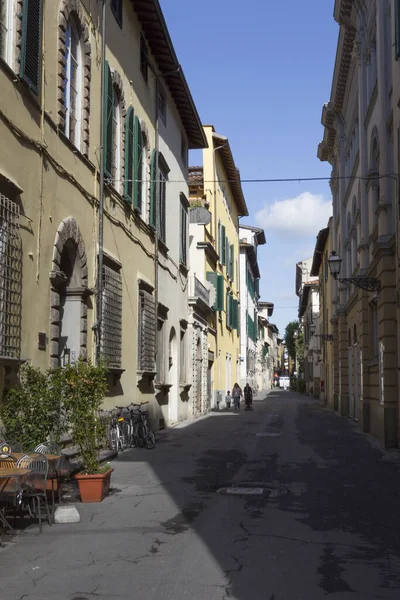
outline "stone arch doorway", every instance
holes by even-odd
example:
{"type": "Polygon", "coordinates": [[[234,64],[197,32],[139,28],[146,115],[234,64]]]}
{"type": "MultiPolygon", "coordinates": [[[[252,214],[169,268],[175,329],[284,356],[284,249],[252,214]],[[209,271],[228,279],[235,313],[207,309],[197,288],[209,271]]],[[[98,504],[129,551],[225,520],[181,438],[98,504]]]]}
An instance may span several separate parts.
{"type": "Polygon", "coordinates": [[[59,224],[55,238],[50,276],[50,367],[55,368],[71,362],[75,362],[80,356],[86,360],[87,354],[87,299],[90,294],[87,283],[88,279],[87,261],[84,243],[77,223],[73,217],[68,217],[59,224]]]}

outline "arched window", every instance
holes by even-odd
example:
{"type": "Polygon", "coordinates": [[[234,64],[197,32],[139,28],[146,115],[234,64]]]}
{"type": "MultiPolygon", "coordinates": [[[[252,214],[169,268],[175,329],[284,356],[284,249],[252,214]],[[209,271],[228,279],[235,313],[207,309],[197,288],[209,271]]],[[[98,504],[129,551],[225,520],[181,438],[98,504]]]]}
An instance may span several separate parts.
{"type": "Polygon", "coordinates": [[[60,129],[81,153],[88,157],[89,153],[91,68],[91,49],[89,28],[79,2],[75,0],[61,0],[60,5],[58,33],[58,54],[65,59],[58,61],[58,124],[60,129]]]}
{"type": "Polygon", "coordinates": [[[64,133],[79,150],[81,146],[81,129],[82,107],[82,56],[81,45],[78,31],[73,19],[71,18],[68,23],[65,35],[65,59],[66,65],[65,70],[64,93],[65,123],[64,133]]]}

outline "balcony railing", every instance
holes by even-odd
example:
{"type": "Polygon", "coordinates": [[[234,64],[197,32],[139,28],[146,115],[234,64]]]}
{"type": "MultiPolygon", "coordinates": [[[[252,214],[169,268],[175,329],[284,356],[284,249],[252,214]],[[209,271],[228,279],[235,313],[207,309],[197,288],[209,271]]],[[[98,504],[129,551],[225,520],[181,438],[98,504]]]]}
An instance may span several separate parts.
{"type": "Polygon", "coordinates": [[[190,285],[189,296],[193,298],[198,298],[202,300],[207,306],[210,306],[210,291],[205,286],[195,275],[190,278],[190,285]]]}

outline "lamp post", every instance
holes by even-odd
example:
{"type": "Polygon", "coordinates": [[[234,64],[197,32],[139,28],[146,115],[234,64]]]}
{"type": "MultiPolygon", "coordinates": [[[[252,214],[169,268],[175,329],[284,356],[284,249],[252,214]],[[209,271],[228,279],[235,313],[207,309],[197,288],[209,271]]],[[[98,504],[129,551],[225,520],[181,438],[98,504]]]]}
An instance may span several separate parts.
{"type": "Polygon", "coordinates": [[[374,278],[364,277],[360,277],[340,278],[339,276],[341,268],[342,260],[335,251],[332,251],[328,261],[330,272],[336,281],[346,284],[350,283],[357,287],[367,291],[379,293],[381,286],[379,279],[374,278]]]}

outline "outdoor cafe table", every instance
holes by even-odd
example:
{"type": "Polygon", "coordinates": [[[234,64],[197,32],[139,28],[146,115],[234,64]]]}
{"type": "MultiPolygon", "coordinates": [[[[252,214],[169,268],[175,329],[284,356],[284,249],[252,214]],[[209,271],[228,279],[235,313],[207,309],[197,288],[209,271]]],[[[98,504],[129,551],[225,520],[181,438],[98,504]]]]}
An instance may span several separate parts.
{"type": "MultiPolygon", "coordinates": [[[[48,460],[50,469],[57,473],[58,477],[59,476],[67,475],[70,471],[69,464],[67,459],[64,455],[44,454],[48,460]]],[[[28,453],[16,453],[12,452],[11,455],[17,460],[23,456],[24,456],[28,453]]]]}
{"type": "MultiPolygon", "coordinates": [[[[0,468],[0,501],[1,499],[1,494],[10,479],[16,479],[16,489],[20,482],[18,480],[22,479],[27,476],[31,475],[33,473],[28,469],[26,469],[15,467],[11,468],[0,468]]],[[[0,508],[0,521],[8,528],[12,531],[14,530],[9,523],[4,515],[2,510],[0,508]]]]}

